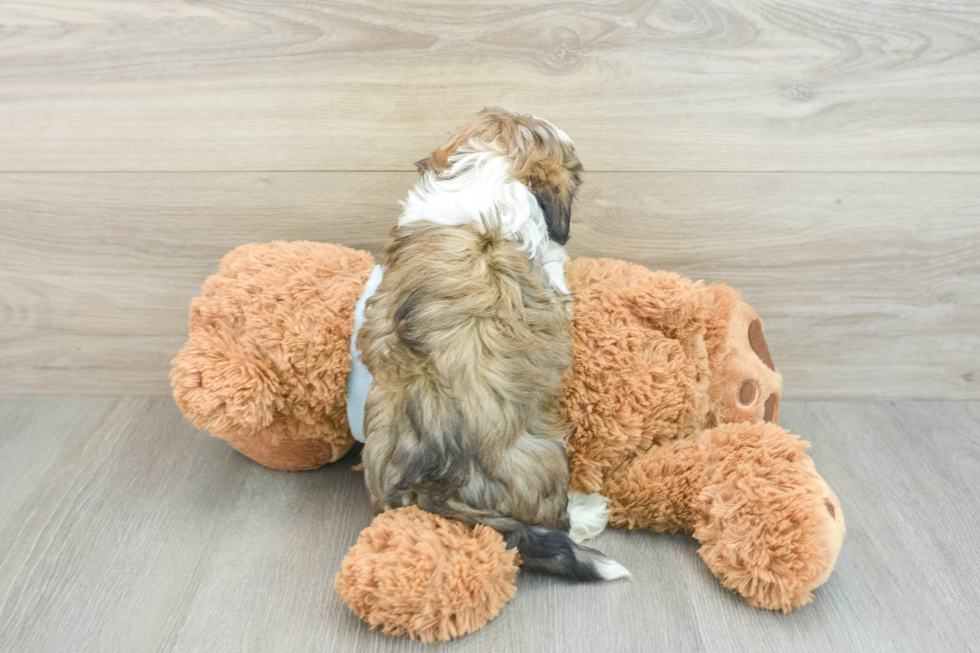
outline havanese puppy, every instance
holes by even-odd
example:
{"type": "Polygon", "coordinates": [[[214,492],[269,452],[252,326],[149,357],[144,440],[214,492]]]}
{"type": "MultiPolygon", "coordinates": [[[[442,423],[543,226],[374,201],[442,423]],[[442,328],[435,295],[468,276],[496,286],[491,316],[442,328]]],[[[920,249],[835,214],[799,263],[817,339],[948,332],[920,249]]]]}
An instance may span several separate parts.
{"type": "Polygon", "coordinates": [[[422,177],[403,204],[404,211],[382,252],[383,278],[367,309],[356,343],[373,380],[365,405],[363,465],[375,512],[411,505],[467,523],[487,525],[502,533],[509,547],[516,547],[526,565],[578,580],[609,580],[630,575],[625,568],[594,550],[578,544],[567,532],[571,524],[576,541],[603,529],[608,512],[601,496],[568,499],[568,465],[564,442],[567,427],[558,414],[563,374],[571,367],[571,297],[564,280],[565,244],[569,237],[571,207],[583,170],[569,136],[546,120],[489,108],[455,131],[446,145],[418,164],[422,177]]]}

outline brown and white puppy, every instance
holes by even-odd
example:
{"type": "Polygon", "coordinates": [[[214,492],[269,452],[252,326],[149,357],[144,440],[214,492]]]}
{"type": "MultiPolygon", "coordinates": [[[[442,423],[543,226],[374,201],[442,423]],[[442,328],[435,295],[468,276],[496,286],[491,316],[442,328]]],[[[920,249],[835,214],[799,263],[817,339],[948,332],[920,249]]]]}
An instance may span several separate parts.
{"type": "Polygon", "coordinates": [[[565,244],[569,235],[570,209],[583,171],[570,138],[548,121],[499,109],[486,109],[456,131],[447,144],[418,164],[423,176],[403,204],[405,209],[382,252],[383,281],[369,303],[357,344],[374,379],[366,403],[364,460],[366,479],[376,513],[409,504],[472,524],[486,524],[501,532],[509,546],[516,546],[526,564],[579,580],[606,580],[629,575],[621,565],[575,542],[568,534],[570,512],[574,531],[586,536],[601,531],[608,513],[601,497],[584,497],[568,508],[568,466],[564,443],[566,427],[558,415],[563,373],[571,367],[570,298],[564,279],[565,244]]]}

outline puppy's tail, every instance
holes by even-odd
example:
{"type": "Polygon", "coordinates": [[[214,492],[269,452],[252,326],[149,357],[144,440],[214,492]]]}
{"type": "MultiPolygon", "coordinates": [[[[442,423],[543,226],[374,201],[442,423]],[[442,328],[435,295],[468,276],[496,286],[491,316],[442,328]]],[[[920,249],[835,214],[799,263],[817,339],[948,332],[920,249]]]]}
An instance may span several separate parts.
{"type": "Polygon", "coordinates": [[[429,502],[419,505],[424,510],[472,525],[479,524],[487,525],[501,533],[508,548],[517,548],[526,567],[543,571],[562,577],[580,581],[607,581],[631,576],[630,572],[620,564],[594,549],[577,544],[564,531],[546,526],[529,526],[494,512],[482,511],[466,506],[452,506],[429,502]]]}
{"type": "Polygon", "coordinates": [[[516,547],[526,566],[548,572],[563,577],[583,581],[603,581],[629,577],[630,573],[625,567],[594,549],[577,544],[562,530],[541,526],[526,526],[518,524],[521,528],[502,534],[509,548],[516,547]]]}

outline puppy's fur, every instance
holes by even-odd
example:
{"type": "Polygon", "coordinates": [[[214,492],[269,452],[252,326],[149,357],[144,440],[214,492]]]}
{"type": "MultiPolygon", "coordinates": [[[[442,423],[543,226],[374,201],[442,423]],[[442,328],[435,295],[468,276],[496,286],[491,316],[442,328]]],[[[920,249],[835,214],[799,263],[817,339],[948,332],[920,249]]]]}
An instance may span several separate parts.
{"type": "Polygon", "coordinates": [[[593,550],[576,545],[567,534],[568,463],[564,445],[565,426],[557,413],[563,374],[571,366],[570,301],[563,274],[571,206],[582,170],[570,139],[548,121],[491,108],[457,130],[446,145],[418,164],[423,176],[404,204],[404,212],[383,251],[384,279],[371,301],[357,344],[374,378],[366,405],[364,459],[367,484],[376,512],[409,504],[470,523],[486,524],[502,532],[509,546],[516,546],[527,564],[586,581],[628,576],[624,568],[593,550]]]}

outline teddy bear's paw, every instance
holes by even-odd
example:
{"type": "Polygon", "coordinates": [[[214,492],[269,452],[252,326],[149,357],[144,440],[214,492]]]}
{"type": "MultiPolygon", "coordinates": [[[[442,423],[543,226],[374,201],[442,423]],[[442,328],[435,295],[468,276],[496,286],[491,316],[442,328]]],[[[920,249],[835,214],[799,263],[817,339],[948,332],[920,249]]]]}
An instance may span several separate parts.
{"type": "Polygon", "coordinates": [[[199,428],[208,430],[214,435],[221,438],[248,434],[271,424],[277,411],[284,402],[282,389],[279,378],[270,366],[249,352],[246,344],[224,335],[204,329],[196,329],[173,362],[170,377],[175,401],[185,415],[199,428]]]}
{"type": "Polygon", "coordinates": [[[726,423],[763,421],[778,424],[779,418],[779,403],[782,392],[782,377],[775,368],[767,345],[761,320],[754,309],[743,302],[738,302],[732,309],[723,347],[715,362],[711,393],[715,397],[719,412],[719,422],[726,423]]]}
{"type": "Polygon", "coordinates": [[[604,530],[607,524],[610,512],[607,498],[598,493],[588,494],[577,492],[570,492],[568,496],[567,513],[570,525],[569,536],[576,544],[597,536],[604,530]]]}
{"type": "Polygon", "coordinates": [[[758,470],[749,465],[740,466],[726,482],[705,489],[701,495],[711,503],[706,518],[695,530],[695,537],[702,543],[700,554],[724,586],[743,595],[751,606],[786,612],[811,600],[813,591],[827,581],[833,569],[844,538],[845,524],[839,500],[813,467],[807,456],[795,474],[788,467],[772,477],[755,474],[758,470]],[[786,484],[774,484],[770,478],[782,478],[786,484]]]}
{"type": "Polygon", "coordinates": [[[382,513],[362,533],[345,558],[335,580],[335,587],[348,606],[373,628],[379,628],[387,635],[404,635],[426,642],[447,641],[478,630],[495,617],[499,611],[516,593],[515,580],[521,560],[516,549],[508,548],[501,535],[487,526],[472,527],[410,506],[382,513]]]}
{"type": "Polygon", "coordinates": [[[256,462],[270,468],[286,471],[312,470],[337,461],[347,453],[353,444],[353,439],[348,432],[333,431],[324,427],[315,437],[291,437],[283,432],[282,424],[276,423],[271,428],[261,429],[251,433],[226,437],[226,441],[237,451],[256,462]]]}
{"type": "Polygon", "coordinates": [[[820,549],[824,555],[823,566],[824,571],[811,581],[809,590],[815,589],[827,581],[834,567],[845,537],[846,529],[843,513],[839,499],[822,477],[814,471],[817,482],[821,490],[819,508],[814,509],[814,518],[818,523],[818,537],[820,541],[820,549]]]}

